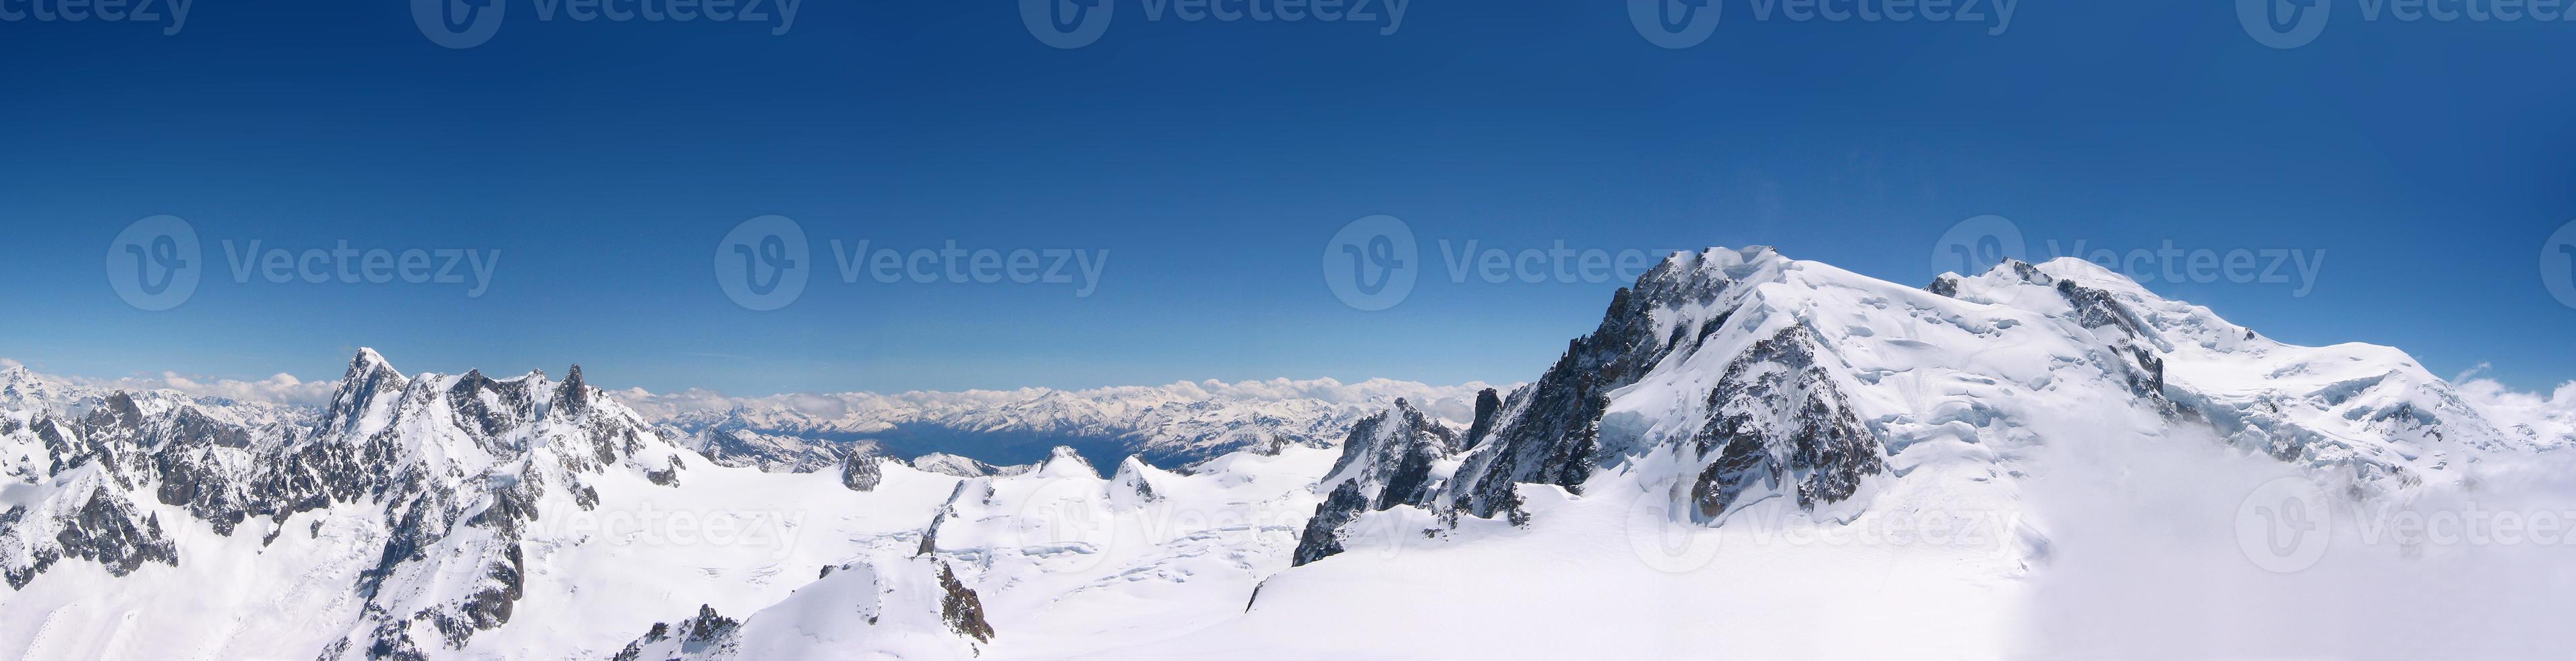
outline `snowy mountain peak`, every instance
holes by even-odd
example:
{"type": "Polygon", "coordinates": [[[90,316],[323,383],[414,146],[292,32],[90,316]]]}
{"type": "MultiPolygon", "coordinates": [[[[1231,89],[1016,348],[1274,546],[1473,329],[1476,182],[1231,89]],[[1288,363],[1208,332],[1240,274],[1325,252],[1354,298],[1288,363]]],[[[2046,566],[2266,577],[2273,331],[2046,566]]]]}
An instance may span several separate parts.
{"type": "Polygon", "coordinates": [[[2357,492],[2380,492],[2432,480],[2457,480],[2461,452],[2533,447],[2500,431],[2442,381],[2396,350],[2359,344],[2316,348],[2284,345],[2227,321],[2206,308],[2163,298],[2125,277],[2084,260],[2008,261],[1976,276],[1945,275],[1920,291],[1755,247],[1676,254],[1614,296],[1597,330],[1577,340],[1545,375],[1480,414],[1469,443],[1442,444],[1433,430],[1391,423],[1407,413],[1402,405],[1354,426],[1340,461],[1317,488],[1329,491],[1294,561],[1302,566],[1336,550],[1353,523],[1400,506],[1522,519],[1527,488],[1550,487],[1578,495],[1605,488],[1664,495],[1677,518],[1719,526],[1736,513],[1774,500],[1795,516],[1842,522],[1876,509],[1911,507],[1879,496],[1895,484],[1959,479],[1966,499],[2010,510],[2017,489],[1991,476],[2029,472],[2014,459],[2040,443],[2146,443],[2173,436],[2206,436],[2286,462],[2349,472],[2357,492]]]}
{"type": "Polygon", "coordinates": [[[388,360],[375,349],[361,346],[354,355],[343,380],[359,378],[380,371],[400,376],[388,360]]]}
{"type": "Polygon", "coordinates": [[[23,365],[14,365],[0,371],[0,409],[13,410],[49,409],[66,399],[66,392],[23,365]]]}
{"type": "Polygon", "coordinates": [[[1096,480],[1101,479],[1098,472],[1089,461],[1073,448],[1065,446],[1057,446],[1052,449],[1048,458],[1041,463],[1035,472],[1038,476],[1051,478],[1064,477],[1078,477],[1096,480]]]}
{"type": "Polygon", "coordinates": [[[371,348],[361,348],[354,357],[325,411],[323,419],[325,432],[343,432],[357,430],[362,421],[378,417],[384,412],[386,404],[378,401],[381,396],[400,393],[410,385],[410,379],[395,369],[386,359],[371,348]]]}

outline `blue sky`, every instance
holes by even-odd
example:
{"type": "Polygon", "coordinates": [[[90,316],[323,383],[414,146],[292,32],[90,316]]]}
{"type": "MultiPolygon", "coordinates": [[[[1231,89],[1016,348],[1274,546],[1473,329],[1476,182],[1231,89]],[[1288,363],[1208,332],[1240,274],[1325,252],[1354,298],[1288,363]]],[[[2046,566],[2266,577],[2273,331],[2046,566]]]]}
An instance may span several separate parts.
{"type": "Polygon", "coordinates": [[[2576,215],[2576,74],[2576,23],[2363,21],[2348,2],[2315,42],[2287,50],[2257,43],[2224,3],[2059,3],[2018,6],[2010,23],[1756,21],[1752,0],[1720,0],[1726,14],[1706,42],[1676,50],[1648,43],[1619,2],[1409,2],[1403,23],[1146,20],[1143,0],[1109,0],[1120,12],[1096,42],[1067,50],[1039,42],[1011,2],[811,3],[781,35],[777,23],[538,20],[535,0],[500,0],[508,13],[488,41],[460,50],[432,43],[404,3],[205,3],[168,37],[166,23],[0,20],[0,227],[0,273],[11,319],[0,327],[0,353],[56,373],[335,377],[355,346],[376,346],[407,370],[511,372],[578,362],[602,385],[760,394],[787,391],[1066,387],[1274,377],[1508,382],[1529,379],[1594,323],[1617,282],[1451,282],[1437,245],[1618,251],[1757,244],[1903,283],[1928,282],[1944,232],[1975,215],[2007,216],[2041,257],[2049,240],[2119,249],[2292,250],[2324,257],[2303,297],[2285,283],[2185,282],[2152,285],[2289,342],[2394,344],[2446,376],[2486,361],[2507,384],[2535,390],[2576,377],[2576,311],[2552,298],[2538,264],[2545,242],[2576,215]],[[841,281],[824,248],[833,239],[881,247],[1106,251],[1097,286],[841,281]],[[458,283],[236,282],[222,241],[284,248],[499,251],[480,297],[458,283]],[[1400,305],[1361,312],[1334,296],[1321,272],[1326,242],[1355,218],[1400,217],[1431,267],[1400,305]],[[119,298],[101,259],[129,223],[162,213],[183,218],[202,243],[203,281],[176,309],[146,312],[119,298]],[[747,218],[792,217],[820,267],[794,302],[771,312],[737,306],[714,277],[718,243],[747,218]]]}

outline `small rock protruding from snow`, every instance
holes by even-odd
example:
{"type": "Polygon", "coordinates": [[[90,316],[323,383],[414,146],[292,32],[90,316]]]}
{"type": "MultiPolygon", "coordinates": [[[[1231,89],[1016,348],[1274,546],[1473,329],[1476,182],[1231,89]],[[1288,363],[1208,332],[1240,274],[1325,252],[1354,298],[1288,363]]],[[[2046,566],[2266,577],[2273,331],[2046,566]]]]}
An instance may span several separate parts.
{"type": "Polygon", "coordinates": [[[855,452],[848,455],[844,460],[842,468],[842,485],[853,491],[866,492],[873,491],[882,480],[882,463],[887,460],[872,453],[855,452]]]}
{"type": "Polygon", "coordinates": [[[1131,455],[1122,461],[1111,480],[1109,495],[1111,506],[1121,509],[1132,509],[1161,499],[1153,484],[1155,476],[1170,475],[1145,463],[1137,456],[1131,455]]]}

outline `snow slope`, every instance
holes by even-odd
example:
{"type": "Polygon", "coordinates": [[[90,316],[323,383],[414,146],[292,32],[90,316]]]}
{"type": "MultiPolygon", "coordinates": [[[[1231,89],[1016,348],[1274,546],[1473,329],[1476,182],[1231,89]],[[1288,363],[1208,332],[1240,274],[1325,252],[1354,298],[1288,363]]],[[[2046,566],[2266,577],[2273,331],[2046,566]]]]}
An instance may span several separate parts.
{"type": "Polygon", "coordinates": [[[2338,526],[2314,570],[2280,570],[2241,546],[2246,509],[2282,477],[2313,485],[2338,523],[2399,509],[2576,509],[2576,484],[2563,465],[2576,394],[2522,395],[2479,381],[2455,386],[2385,346],[2288,346],[2082,262],[2016,263],[1911,288],[1756,248],[1678,254],[1614,297],[1599,326],[1526,386],[1416,398],[1392,391],[1298,403],[1214,387],[999,394],[977,398],[841,396],[832,406],[727,404],[716,417],[641,413],[579,377],[406,374],[362,350],[324,408],[307,410],[178,394],[97,392],[17,369],[0,374],[0,548],[0,654],[39,659],[144,658],[1801,658],[2549,658],[2558,615],[2576,606],[2576,565],[2559,546],[2384,543],[2370,526],[2338,526]],[[996,434],[1112,434],[1138,451],[1111,462],[1058,446],[1034,464],[1002,468],[950,453],[901,462],[815,434],[928,421],[996,434]],[[1153,448],[1193,458],[1184,470],[1156,467],[1153,448]]]}

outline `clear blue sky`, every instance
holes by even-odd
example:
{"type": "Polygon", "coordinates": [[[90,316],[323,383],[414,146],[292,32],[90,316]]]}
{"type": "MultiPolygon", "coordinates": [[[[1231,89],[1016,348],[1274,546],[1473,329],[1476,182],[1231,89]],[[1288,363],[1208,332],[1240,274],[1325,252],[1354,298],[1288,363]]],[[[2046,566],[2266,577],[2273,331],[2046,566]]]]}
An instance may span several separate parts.
{"type": "Polygon", "coordinates": [[[761,24],[537,21],[532,0],[502,0],[512,14],[489,42],[459,51],[430,42],[402,2],[201,3],[176,36],[133,23],[0,21],[0,297],[0,353],[58,373],[335,377],[355,346],[376,346],[407,370],[507,372],[579,362],[602,386],[770,392],[1086,386],[1279,377],[1504,382],[1530,379],[1596,320],[1615,283],[1451,283],[1438,263],[1438,239],[1509,248],[1669,249],[1757,243],[1903,283],[1928,282],[1935,243],[1961,219],[1993,213],[2014,219],[2037,253],[2048,239],[2112,246],[2324,251],[2314,291],[2228,282],[2154,285],[2286,341],[2395,344],[2446,375],[2484,361],[2508,384],[2536,389],[2576,377],[2576,311],[2551,298],[2536,266],[2546,238],[2576,215],[2576,24],[2337,22],[2306,47],[2279,51],[2251,40],[2226,3],[2025,3],[1999,37],[1980,24],[1756,21],[1738,0],[1706,43],[1678,50],[1647,43],[1618,2],[1414,2],[1393,35],[1373,24],[1143,21],[1133,0],[1096,44],[1061,50],[1034,39],[1011,2],[806,3],[784,36],[761,24]],[[841,283],[829,261],[788,308],[754,313],[726,298],[712,273],[717,244],[738,222],[768,213],[793,217],[815,242],[867,239],[881,246],[1108,250],[1097,292],[1079,298],[1066,286],[841,283]],[[474,248],[501,252],[488,293],[447,285],[233,282],[221,240],[294,248],[474,248]],[[1379,213],[1407,221],[1434,267],[1401,306],[1363,313],[1334,298],[1319,271],[1324,245],[1345,223],[1379,213]],[[160,213],[187,219],[213,265],[185,305],[155,313],[129,306],[110,288],[101,257],[127,224],[160,213]]]}

